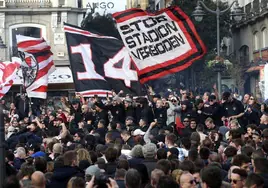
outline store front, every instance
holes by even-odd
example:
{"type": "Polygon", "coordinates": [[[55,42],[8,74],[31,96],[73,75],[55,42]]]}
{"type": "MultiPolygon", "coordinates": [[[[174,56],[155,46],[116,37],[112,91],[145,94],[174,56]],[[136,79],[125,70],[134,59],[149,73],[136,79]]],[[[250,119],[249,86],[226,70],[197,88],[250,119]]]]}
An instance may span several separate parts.
{"type": "MultiPolygon", "coordinates": [[[[47,99],[50,100],[58,99],[63,96],[68,98],[71,99],[75,94],[75,90],[74,86],[72,73],[69,67],[67,66],[63,66],[65,67],[56,67],[55,71],[49,75],[48,82],[48,90],[47,99]]],[[[5,97],[6,100],[12,102],[18,93],[23,93],[23,89],[22,85],[23,83],[23,79],[21,70],[19,70],[14,80],[14,83],[12,87],[5,97]]]]}

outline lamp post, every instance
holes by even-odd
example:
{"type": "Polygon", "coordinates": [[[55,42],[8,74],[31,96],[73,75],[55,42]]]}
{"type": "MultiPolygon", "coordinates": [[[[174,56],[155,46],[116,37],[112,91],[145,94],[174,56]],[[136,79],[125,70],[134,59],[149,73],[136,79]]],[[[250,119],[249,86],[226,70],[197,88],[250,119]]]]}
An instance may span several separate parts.
{"type": "MultiPolygon", "coordinates": [[[[0,187],[4,187],[5,178],[6,174],[5,159],[5,133],[4,120],[3,111],[3,107],[4,106],[0,105],[0,170],[1,168],[0,177],[0,187]]],[[[6,46],[3,42],[1,36],[0,37],[0,50],[6,48],[6,46]]]]}
{"type": "MultiPolygon", "coordinates": [[[[242,20],[244,14],[241,7],[239,7],[239,5],[238,0],[234,0],[232,4],[228,6],[225,10],[220,10],[219,4],[220,0],[216,0],[216,10],[211,10],[213,9],[208,8],[204,2],[200,0],[198,0],[197,3],[197,5],[194,12],[193,11],[192,15],[198,23],[202,21],[204,16],[205,16],[205,11],[204,13],[203,8],[208,12],[212,14],[216,15],[217,19],[217,56],[220,57],[220,16],[225,13],[229,11],[235,4],[234,9],[231,14],[231,15],[236,22],[237,20],[237,22],[242,20]]],[[[219,97],[221,98],[221,72],[225,70],[219,69],[216,70],[217,74],[217,81],[219,97]]]]}

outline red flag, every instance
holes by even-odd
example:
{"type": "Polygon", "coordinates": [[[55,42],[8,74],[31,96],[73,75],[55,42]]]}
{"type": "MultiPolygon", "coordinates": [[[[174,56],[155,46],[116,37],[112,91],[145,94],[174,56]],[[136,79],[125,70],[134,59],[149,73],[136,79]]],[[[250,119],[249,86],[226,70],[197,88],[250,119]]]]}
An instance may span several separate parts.
{"type": "Polygon", "coordinates": [[[176,129],[177,132],[180,136],[182,133],[182,131],[185,127],[181,121],[181,118],[178,116],[177,115],[175,119],[176,129]]]}
{"type": "Polygon", "coordinates": [[[0,98],[2,98],[9,90],[13,84],[13,80],[15,77],[17,71],[21,64],[21,60],[19,58],[13,57],[12,60],[12,62],[7,61],[5,62],[0,62],[0,98]]]}
{"type": "Polygon", "coordinates": [[[47,97],[48,77],[55,69],[51,51],[50,50],[51,48],[43,38],[35,38],[19,35],[17,35],[17,42],[18,50],[25,53],[25,61],[27,65],[25,66],[34,66],[36,61],[38,65],[38,69],[36,77],[34,81],[30,86],[26,86],[26,91],[29,97],[41,98],[45,99],[47,97]]]}

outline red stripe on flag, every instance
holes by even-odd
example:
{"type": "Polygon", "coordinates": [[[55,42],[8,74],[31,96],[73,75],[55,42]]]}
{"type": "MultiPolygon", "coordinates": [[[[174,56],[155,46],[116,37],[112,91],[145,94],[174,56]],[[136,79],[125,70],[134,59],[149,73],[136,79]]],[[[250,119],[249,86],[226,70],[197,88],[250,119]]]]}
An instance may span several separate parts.
{"type": "Polygon", "coordinates": [[[40,56],[36,57],[36,61],[39,63],[40,63],[50,58],[52,54],[53,53],[47,53],[47,54],[40,56]]]}
{"type": "Polygon", "coordinates": [[[49,62],[47,66],[40,70],[38,72],[36,79],[37,82],[38,80],[39,79],[47,74],[48,74],[48,72],[54,64],[52,60],[51,62],[49,62]]]}
{"type": "Polygon", "coordinates": [[[29,40],[20,42],[17,44],[18,48],[28,48],[29,46],[33,46],[43,43],[44,42],[46,42],[42,39],[38,40],[29,40]]]}
{"type": "Polygon", "coordinates": [[[39,87],[36,89],[32,91],[36,92],[47,92],[47,89],[48,87],[44,85],[39,87]]]}

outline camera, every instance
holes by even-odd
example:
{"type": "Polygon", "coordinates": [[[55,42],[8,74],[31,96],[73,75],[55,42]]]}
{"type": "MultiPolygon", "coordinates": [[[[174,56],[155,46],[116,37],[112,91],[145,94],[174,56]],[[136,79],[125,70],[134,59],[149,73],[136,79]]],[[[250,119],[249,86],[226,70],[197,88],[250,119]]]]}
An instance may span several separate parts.
{"type": "Polygon", "coordinates": [[[107,188],[107,185],[105,184],[110,183],[109,177],[108,177],[104,175],[99,175],[101,176],[97,176],[95,179],[94,185],[95,185],[99,188],[107,188]]]}

